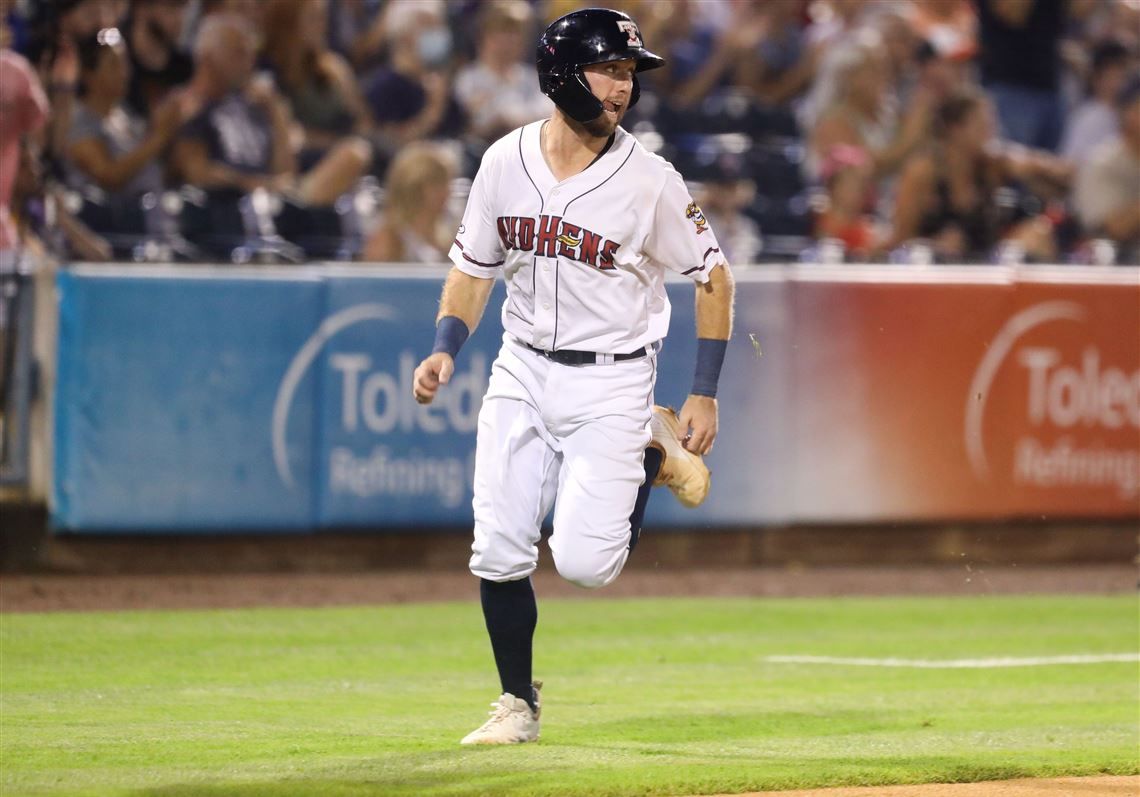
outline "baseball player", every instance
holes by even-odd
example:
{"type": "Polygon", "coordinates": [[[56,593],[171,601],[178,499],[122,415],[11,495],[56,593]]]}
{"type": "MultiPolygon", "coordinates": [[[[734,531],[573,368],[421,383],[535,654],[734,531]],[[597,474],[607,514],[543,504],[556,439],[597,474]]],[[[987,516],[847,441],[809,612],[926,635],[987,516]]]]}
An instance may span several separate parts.
{"type": "Polygon", "coordinates": [[[521,127],[493,144],[482,158],[450,256],[454,264],[443,287],[433,352],[416,369],[413,388],[417,401],[428,404],[453,373],[455,356],[483,313],[496,275],[502,274],[508,288],[501,318],[505,332],[479,415],[474,480],[474,540],[470,571],[481,579],[481,602],[503,690],[488,721],[463,739],[462,744],[508,744],[538,740],[541,682],[532,681],[532,640],[538,614],[530,577],[537,565],[541,523],[553,506],[553,533],[549,544],[559,574],[582,587],[601,587],[616,579],[637,540],[651,485],[667,484],[684,504],[695,507],[707,495],[710,474],[700,458],[711,450],[717,431],[716,387],[731,327],[733,281],[713,232],[671,164],[648,152],[619,124],[639,98],[638,72],[663,66],[664,60],[646,49],[636,23],[623,12],[597,8],[575,11],[555,21],[541,36],[536,57],[540,86],[556,105],[552,118],[521,127]],[[698,353],[692,391],[678,415],[653,403],[658,351],[669,326],[670,308],[664,282],[669,269],[695,281],[698,353]]]}

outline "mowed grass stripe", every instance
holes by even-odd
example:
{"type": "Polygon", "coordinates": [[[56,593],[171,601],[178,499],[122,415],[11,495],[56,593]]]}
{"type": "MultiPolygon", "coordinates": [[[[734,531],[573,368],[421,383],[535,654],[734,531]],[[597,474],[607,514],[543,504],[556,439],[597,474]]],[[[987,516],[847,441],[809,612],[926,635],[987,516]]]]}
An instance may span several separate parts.
{"type": "Polygon", "coordinates": [[[694,599],[542,602],[535,675],[547,681],[542,743],[522,748],[469,750],[455,742],[480,721],[497,688],[477,602],[354,608],[0,615],[0,795],[311,795],[416,794],[575,795],[692,794],[831,785],[973,780],[1026,776],[1138,773],[1140,667],[1134,662],[1024,668],[962,669],[835,667],[766,662],[773,655],[943,660],[1116,654],[1139,650],[1136,597],[1068,597],[755,600],[694,599]]]}

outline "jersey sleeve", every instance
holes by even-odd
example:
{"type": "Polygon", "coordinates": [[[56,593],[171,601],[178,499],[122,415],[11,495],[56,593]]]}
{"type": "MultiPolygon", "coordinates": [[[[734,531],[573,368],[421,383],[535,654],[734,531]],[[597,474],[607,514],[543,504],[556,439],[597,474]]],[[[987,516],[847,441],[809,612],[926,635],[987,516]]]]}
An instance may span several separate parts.
{"type": "Polygon", "coordinates": [[[505,258],[503,243],[498,232],[494,206],[498,169],[491,150],[489,150],[473,181],[462,220],[449,253],[449,258],[460,271],[477,278],[493,279],[501,269],[505,258]]]}
{"type": "Polygon", "coordinates": [[[726,261],[716,237],[703,213],[691,196],[680,174],[671,167],[667,169],[664,187],[658,197],[651,229],[646,239],[645,250],[654,260],[669,269],[700,283],[707,282],[710,270],[726,261]]]}

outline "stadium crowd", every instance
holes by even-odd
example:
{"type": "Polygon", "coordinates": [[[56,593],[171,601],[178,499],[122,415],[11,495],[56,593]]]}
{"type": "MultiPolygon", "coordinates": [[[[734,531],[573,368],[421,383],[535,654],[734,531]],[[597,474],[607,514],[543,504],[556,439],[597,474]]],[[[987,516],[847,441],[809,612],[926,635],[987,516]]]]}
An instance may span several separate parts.
{"type": "MultiPolygon", "coordinates": [[[[498,136],[551,112],[533,71],[533,44],[544,25],[584,3],[550,0],[0,0],[0,256],[11,268],[17,252],[62,260],[142,260],[443,262],[481,152],[498,136]]],[[[667,66],[642,77],[642,99],[623,123],[647,147],[672,161],[685,176],[734,264],[796,261],[1140,263],[1140,0],[627,0],[620,6],[639,21],[647,47],[667,58],[667,66]]]]}

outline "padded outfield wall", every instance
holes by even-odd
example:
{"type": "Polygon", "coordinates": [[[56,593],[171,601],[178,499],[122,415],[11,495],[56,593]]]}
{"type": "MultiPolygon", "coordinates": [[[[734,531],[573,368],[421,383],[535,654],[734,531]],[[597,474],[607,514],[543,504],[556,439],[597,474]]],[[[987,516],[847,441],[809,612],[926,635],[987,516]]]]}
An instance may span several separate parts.
{"type": "MultiPolygon", "coordinates": [[[[1063,267],[790,267],[738,269],[737,319],[721,385],[721,435],[709,462],[715,476],[709,502],[692,512],[664,499],[651,502],[647,524],[690,528],[808,523],[865,523],[1032,518],[1140,518],[1140,270],[1063,267]]],[[[61,274],[51,513],[55,529],[70,532],[301,532],[336,528],[417,529],[470,523],[470,480],[478,406],[502,332],[497,313],[504,293],[498,285],[484,321],[460,355],[456,375],[434,405],[422,408],[411,397],[411,371],[430,347],[443,270],[341,267],[272,268],[76,266],[61,274]]],[[[660,357],[657,402],[678,404],[685,398],[695,353],[692,286],[678,281],[668,287],[673,305],[672,332],[660,357]]]]}

